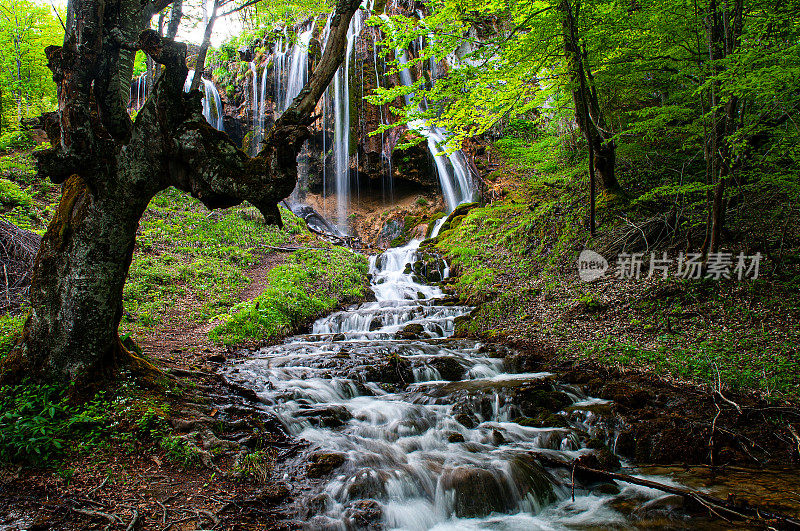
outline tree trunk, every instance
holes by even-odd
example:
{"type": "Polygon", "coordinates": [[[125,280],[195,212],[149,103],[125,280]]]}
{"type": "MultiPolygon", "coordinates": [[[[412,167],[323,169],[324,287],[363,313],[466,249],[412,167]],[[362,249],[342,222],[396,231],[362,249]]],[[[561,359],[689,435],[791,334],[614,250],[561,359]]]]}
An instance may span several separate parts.
{"type": "Polygon", "coordinates": [[[81,178],[75,174],[64,183],[62,200],[44,237],[34,265],[30,298],[32,311],[25,328],[24,356],[35,373],[57,374],[70,380],[87,379],[92,380],[109,375],[101,372],[112,370],[126,354],[119,341],[117,331],[122,313],[122,293],[133,252],[138,222],[148,203],[150,197],[133,195],[125,186],[113,186],[92,195],[81,178]]]}
{"type": "Polygon", "coordinates": [[[347,28],[360,0],[338,0],[328,48],[305,89],[270,131],[259,154],[252,158],[237,148],[226,134],[211,127],[202,116],[200,91],[184,93],[186,46],[163,38],[151,30],[142,31],[134,43],[126,37],[168,4],[147,4],[152,12],[143,17],[137,0],[72,0],[68,6],[68,26],[63,47],[47,47],[48,64],[59,87],[59,112],[48,132],[53,148],[36,152],[39,174],[63,185],[59,207],[44,237],[34,265],[30,298],[32,311],[25,325],[21,344],[2,362],[2,379],[9,381],[23,376],[86,383],[111,375],[122,362],[136,361],[121,345],[117,333],[122,313],[122,291],[132,257],[139,220],[153,195],[172,185],[191,194],[210,208],[227,208],[247,200],[261,211],[267,222],[280,223],[277,204],[291,193],[297,181],[296,156],[308,136],[312,110],[342,61],[347,28]],[[128,93],[118,90],[123,81],[127,88],[132,77],[128,57],[139,48],[164,68],[134,124],[125,111],[128,93]]]}
{"type": "MultiPolygon", "coordinates": [[[[563,45],[564,53],[568,66],[576,121],[593,155],[594,169],[593,180],[602,191],[617,194],[623,194],[615,173],[616,148],[612,133],[606,125],[604,115],[600,107],[592,73],[589,67],[586,50],[581,50],[579,43],[577,20],[570,0],[562,0],[558,8],[562,13],[563,45]]],[[[577,3],[576,12],[581,4],[577,3]]]]}
{"type": "Polygon", "coordinates": [[[739,128],[739,99],[735,96],[728,96],[728,101],[720,100],[721,84],[718,78],[721,71],[720,61],[734,52],[738,46],[742,30],[743,0],[735,0],[731,8],[727,3],[721,8],[715,0],[711,0],[705,19],[711,80],[710,87],[711,119],[712,125],[709,132],[712,137],[706,139],[710,183],[714,185],[713,192],[708,193],[708,208],[706,232],[702,248],[703,255],[719,250],[722,239],[722,231],[725,220],[725,191],[732,172],[731,147],[728,138],[739,128]],[[719,108],[724,102],[724,111],[720,112],[719,108]]]}

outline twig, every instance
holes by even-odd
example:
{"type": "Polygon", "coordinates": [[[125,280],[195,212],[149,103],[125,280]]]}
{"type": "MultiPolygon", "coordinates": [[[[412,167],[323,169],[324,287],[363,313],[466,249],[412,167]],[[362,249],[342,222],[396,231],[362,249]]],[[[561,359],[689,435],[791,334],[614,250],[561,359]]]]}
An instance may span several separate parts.
{"type": "Polygon", "coordinates": [[[138,510],[134,509],[133,512],[133,516],[130,522],[126,528],[126,531],[132,531],[139,518],[139,514],[138,510]]]}
{"type": "Polygon", "coordinates": [[[99,511],[84,509],[75,508],[69,507],[74,512],[88,516],[104,518],[110,521],[115,522],[121,522],[118,516],[111,514],[99,511]]]}
{"type": "Polygon", "coordinates": [[[91,494],[100,489],[108,482],[110,476],[106,476],[100,484],[95,487],[91,488],[87,493],[87,494],[91,494]]]}

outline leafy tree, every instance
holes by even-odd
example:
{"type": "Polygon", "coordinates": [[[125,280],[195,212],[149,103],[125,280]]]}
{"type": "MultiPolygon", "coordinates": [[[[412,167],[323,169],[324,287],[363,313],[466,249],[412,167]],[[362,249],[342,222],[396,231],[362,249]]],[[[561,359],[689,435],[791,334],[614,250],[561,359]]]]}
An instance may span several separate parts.
{"type": "Polygon", "coordinates": [[[0,4],[0,102],[0,133],[4,125],[21,123],[24,118],[38,115],[53,108],[55,103],[55,84],[51,81],[43,52],[45,47],[61,40],[63,36],[63,30],[50,9],[44,6],[24,0],[8,0],[0,4]]]}
{"type": "Polygon", "coordinates": [[[107,375],[122,363],[134,362],[140,369],[148,366],[122,346],[117,332],[122,312],[122,290],[132,258],[138,222],[153,195],[171,186],[192,194],[210,208],[225,208],[247,200],[261,211],[268,223],[281,223],[277,205],[295,187],[297,176],[296,158],[308,134],[314,108],[341,63],[350,19],[358,6],[358,0],[339,0],[326,50],[303,90],[274,126],[257,157],[248,157],[225,134],[211,127],[202,116],[199,91],[184,93],[186,45],[164,38],[148,28],[152,16],[168,6],[169,0],[141,4],[138,0],[70,0],[63,46],[47,48],[48,63],[59,86],[59,110],[47,118],[47,130],[53,149],[36,152],[39,173],[62,185],[62,198],[43,239],[34,266],[30,297],[31,313],[25,325],[22,343],[3,361],[5,378],[9,379],[26,374],[43,379],[77,380],[86,383],[107,375]],[[132,122],[126,111],[135,51],[142,50],[163,68],[152,94],[132,122]]]}

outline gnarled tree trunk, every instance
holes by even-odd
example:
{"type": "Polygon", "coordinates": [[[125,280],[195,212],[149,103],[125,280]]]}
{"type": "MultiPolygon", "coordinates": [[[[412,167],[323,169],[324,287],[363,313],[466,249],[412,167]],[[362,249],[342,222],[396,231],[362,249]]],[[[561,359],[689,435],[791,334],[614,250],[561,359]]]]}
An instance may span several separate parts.
{"type": "Polygon", "coordinates": [[[53,148],[38,154],[39,173],[63,185],[61,201],[45,235],[34,266],[31,290],[31,314],[25,326],[22,342],[5,363],[6,378],[24,373],[42,378],[87,382],[108,375],[131,356],[119,342],[117,331],[122,312],[122,292],[132,257],[138,223],[152,196],[172,185],[200,199],[209,208],[227,208],[247,200],[259,209],[269,223],[280,223],[277,204],[291,193],[297,178],[296,157],[308,134],[311,112],[342,60],[347,28],[359,0],[339,0],[331,27],[331,37],[322,62],[312,74],[308,84],[265,139],[262,151],[252,158],[236,147],[226,134],[211,127],[202,116],[199,91],[184,93],[186,46],[163,38],[151,30],[140,31],[152,15],[169,4],[146,4],[146,16],[131,16],[142,5],[136,0],[72,0],[64,46],[47,48],[49,64],[59,88],[59,111],[57,124],[48,131],[53,148]],[[120,83],[130,83],[129,57],[139,48],[164,67],[151,96],[132,123],[126,112],[127,90],[120,91],[120,83]],[[131,42],[130,34],[138,35],[138,41],[131,42]]]}

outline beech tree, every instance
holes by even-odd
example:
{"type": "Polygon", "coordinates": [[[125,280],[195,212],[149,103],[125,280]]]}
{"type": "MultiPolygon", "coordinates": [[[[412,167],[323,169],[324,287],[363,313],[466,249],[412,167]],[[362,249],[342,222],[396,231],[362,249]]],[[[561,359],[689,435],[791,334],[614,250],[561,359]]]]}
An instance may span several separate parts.
{"type": "Polygon", "coordinates": [[[210,209],[234,206],[246,200],[259,209],[268,223],[281,224],[277,204],[291,193],[297,179],[296,156],[308,135],[312,112],[342,60],[350,20],[360,0],[338,0],[326,51],[304,88],[266,137],[258,154],[252,158],[239,149],[226,134],[211,127],[202,116],[199,91],[184,92],[187,47],[148,29],[151,16],[168,6],[171,0],[157,0],[142,4],[135,0],[70,0],[63,46],[48,46],[46,53],[59,92],[57,112],[48,117],[46,129],[53,148],[37,153],[39,175],[62,185],[61,200],[42,242],[34,265],[30,298],[31,312],[21,342],[5,362],[5,376],[27,374],[38,378],[85,382],[106,377],[122,364],[138,360],[121,343],[117,332],[122,313],[122,292],[133,253],[139,221],[153,195],[171,186],[192,194],[210,209]],[[132,122],[126,109],[135,51],[142,50],[163,69],[151,96],[132,122]]]}

